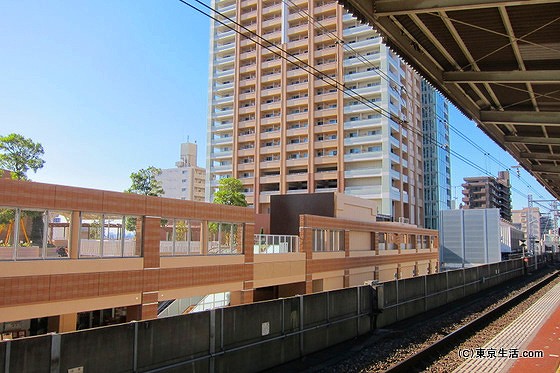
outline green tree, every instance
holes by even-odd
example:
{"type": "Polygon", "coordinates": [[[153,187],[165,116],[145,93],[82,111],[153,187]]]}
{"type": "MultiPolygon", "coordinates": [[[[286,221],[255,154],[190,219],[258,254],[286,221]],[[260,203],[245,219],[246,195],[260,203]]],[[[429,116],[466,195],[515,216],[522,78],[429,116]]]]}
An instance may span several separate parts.
{"type": "Polygon", "coordinates": [[[45,162],[42,158],[44,151],[42,144],[33,142],[30,138],[26,138],[19,134],[12,133],[6,136],[0,136],[0,167],[12,172],[12,178],[16,179],[27,180],[27,171],[31,168],[34,172],[43,167],[45,162]]]}
{"type": "Polygon", "coordinates": [[[137,172],[131,173],[130,177],[132,181],[132,185],[124,192],[131,193],[152,196],[160,196],[164,194],[164,191],[162,187],[160,182],[155,178],[161,174],[161,169],[151,166],[146,169],[141,169],[137,172]]]}
{"type": "Polygon", "coordinates": [[[233,178],[224,178],[219,181],[218,189],[214,195],[214,203],[228,205],[247,207],[247,204],[245,196],[242,191],[243,190],[243,186],[240,180],[233,178]]]}
{"type": "MultiPolygon", "coordinates": [[[[160,196],[164,194],[164,191],[160,183],[156,178],[157,176],[161,174],[161,169],[151,166],[145,169],[141,169],[137,172],[131,173],[130,178],[132,181],[132,185],[124,192],[129,193],[153,196],[160,196]]],[[[136,231],[137,218],[127,217],[125,223],[125,229],[131,232],[136,231]]]]}

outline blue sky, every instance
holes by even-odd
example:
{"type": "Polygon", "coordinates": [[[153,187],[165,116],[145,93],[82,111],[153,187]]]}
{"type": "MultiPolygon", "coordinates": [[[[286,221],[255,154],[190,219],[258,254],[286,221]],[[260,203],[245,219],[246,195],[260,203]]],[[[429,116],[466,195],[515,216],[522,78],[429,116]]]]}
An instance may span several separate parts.
{"type": "MultiPolygon", "coordinates": [[[[19,133],[41,143],[45,149],[45,167],[29,177],[36,181],[109,190],[122,191],[130,185],[129,173],[152,165],[161,168],[171,168],[178,159],[180,143],[189,139],[199,144],[199,165],[205,165],[209,40],[209,19],[175,0],[63,1],[1,0],[0,7],[0,134],[19,133]]],[[[450,123],[468,135],[502,163],[509,166],[517,165],[514,160],[478,130],[474,124],[452,109],[450,123]]],[[[518,180],[515,170],[512,174],[513,187],[522,193],[513,192],[514,208],[527,206],[526,194],[530,193],[537,199],[553,199],[525,170],[518,180]],[[527,183],[537,190],[527,189],[527,183]]],[[[451,132],[451,145],[454,150],[466,156],[494,175],[504,168],[451,132]]],[[[479,171],[452,157],[452,185],[460,186],[463,177],[482,175],[479,171]]],[[[452,195],[460,200],[460,188],[453,188],[452,195]]]]}

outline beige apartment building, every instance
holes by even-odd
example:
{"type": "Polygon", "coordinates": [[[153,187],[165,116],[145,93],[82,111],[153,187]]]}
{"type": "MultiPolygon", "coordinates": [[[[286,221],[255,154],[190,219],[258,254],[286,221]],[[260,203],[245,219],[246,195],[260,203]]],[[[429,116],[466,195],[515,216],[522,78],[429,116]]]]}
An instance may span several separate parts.
{"type": "Polygon", "coordinates": [[[328,192],[335,191],[376,201],[379,214],[391,215],[394,219],[419,225],[424,224],[422,173],[423,175],[420,78],[381,42],[370,26],[361,24],[334,1],[298,1],[215,0],[211,5],[221,13],[216,15],[224,24],[213,22],[211,28],[211,42],[207,161],[207,184],[206,199],[210,201],[220,178],[235,177],[242,181],[249,204],[254,206],[257,213],[268,213],[271,196],[277,194],[328,192]],[[227,26],[241,30],[241,35],[227,26]]]}
{"type": "Polygon", "coordinates": [[[198,167],[197,160],[197,143],[186,142],[181,144],[180,159],[175,164],[176,168],[162,169],[160,174],[155,178],[160,182],[164,192],[164,197],[178,199],[196,201],[201,202],[205,200],[205,186],[206,172],[205,168],[198,167]]]}

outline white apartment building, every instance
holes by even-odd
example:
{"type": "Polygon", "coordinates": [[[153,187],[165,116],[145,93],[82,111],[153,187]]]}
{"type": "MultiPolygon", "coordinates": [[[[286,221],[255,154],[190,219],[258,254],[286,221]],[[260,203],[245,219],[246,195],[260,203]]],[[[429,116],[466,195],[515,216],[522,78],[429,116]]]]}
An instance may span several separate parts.
{"type": "MultiPolygon", "coordinates": [[[[362,25],[334,1],[214,0],[211,6],[244,27],[241,32],[250,36],[249,29],[267,40],[263,41],[253,35],[263,46],[214,21],[211,26],[211,43],[207,159],[207,201],[211,199],[220,178],[235,177],[242,181],[248,201],[260,213],[268,212],[271,194],[310,193],[325,191],[335,191],[376,201],[380,213],[415,224],[424,225],[423,178],[420,78],[386,47],[368,25],[362,25]]],[[[224,23],[237,27],[230,21],[223,19],[224,23]]]]}
{"type": "Polygon", "coordinates": [[[176,162],[176,168],[162,169],[162,173],[156,179],[161,182],[164,193],[164,197],[186,200],[201,201],[205,201],[205,187],[206,169],[197,166],[197,144],[188,142],[181,144],[180,160],[176,162]]]}

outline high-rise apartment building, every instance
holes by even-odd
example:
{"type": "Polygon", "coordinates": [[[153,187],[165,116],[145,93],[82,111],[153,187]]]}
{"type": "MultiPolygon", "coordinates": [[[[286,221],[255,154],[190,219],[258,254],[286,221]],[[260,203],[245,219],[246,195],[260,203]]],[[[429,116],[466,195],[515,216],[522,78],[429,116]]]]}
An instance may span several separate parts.
{"type": "MultiPolygon", "coordinates": [[[[420,88],[420,77],[386,47],[368,25],[362,25],[334,1],[214,0],[212,6],[223,15],[242,25],[242,35],[215,21],[211,25],[211,44],[207,158],[208,182],[207,199],[211,200],[220,177],[235,177],[242,181],[248,201],[260,213],[268,212],[271,194],[310,193],[325,191],[336,191],[377,201],[380,213],[420,225],[424,223],[422,143],[420,88]],[[265,41],[249,33],[261,35],[265,41]],[[249,35],[259,43],[244,36],[249,35]]],[[[235,28],[231,21],[218,16],[223,22],[235,28]]]]}
{"type": "Polygon", "coordinates": [[[526,234],[526,238],[540,239],[542,233],[546,233],[541,228],[541,215],[539,207],[526,207],[520,210],[512,210],[512,219],[513,223],[519,224],[522,231],[526,234]]]}
{"type": "Polygon", "coordinates": [[[451,209],[451,173],[450,160],[448,104],[444,97],[431,86],[427,81],[422,80],[422,120],[423,134],[424,188],[425,220],[424,227],[438,230],[440,210],[451,209]]]}
{"type": "Polygon", "coordinates": [[[500,171],[497,178],[489,176],[473,177],[464,178],[465,183],[461,184],[463,188],[462,192],[463,196],[462,200],[465,209],[492,208],[499,208],[501,218],[510,222],[512,221],[511,200],[511,185],[508,171],[500,171]]]}
{"type": "Polygon", "coordinates": [[[164,192],[164,197],[186,200],[199,201],[204,201],[205,197],[205,183],[206,169],[197,166],[197,144],[188,142],[181,144],[180,160],[176,162],[176,168],[162,169],[162,173],[156,179],[161,182],[164,192]]]}

